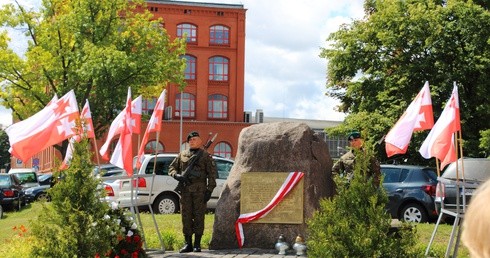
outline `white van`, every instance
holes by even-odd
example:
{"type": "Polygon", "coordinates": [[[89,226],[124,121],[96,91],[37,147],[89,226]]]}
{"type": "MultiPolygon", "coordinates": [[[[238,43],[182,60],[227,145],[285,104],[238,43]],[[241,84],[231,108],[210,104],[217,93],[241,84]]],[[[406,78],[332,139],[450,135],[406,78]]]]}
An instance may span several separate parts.
{"type": "Polygon", "coordinates": [[[9,170],[8,174],[13,174],[18,178],[22,185],[22,186],[26,188],[39,186],[41,184],[39,184],[36,172],[33,168],[13,168],[9,170]]]}
{"type": "MultiPolygon", "coordinates": [[[[131,189],[133,190],[133,196],[137,190],[137,203],[146,204],[149,200],[155,213],[165,214],[178,213],[180,205],[180,196],[175,190],[179,182],[168,175],[169,166],[178,154],[158,154],[156,158],[156,165],[155,162],[155,155],[145,155],[141,167],[135,174],[151,176],[155,168],[155,174],[154,183],[152,189],[151,177],[147,177],[139,178],[138,184],[134,183],[132,189],[131,186],[131,180],[127,179],[123,179],[111,180],[111,177],[101,177],[105,182],[106,191],[110,187],[111,196],[106,197],[107,202],[116,201],[122,206],[126,205],[131,202],[131,189]],[[150,189],[152,192],[150,199],[148,200],[150,189]]],[[[218,176],[216,181],[217,185],[213,192],[210,200],[207,204],[208,209],[215,209],[223,187],[233,165],[233,160],[215,156],[213,156],[217,166],[218,176]]]]}

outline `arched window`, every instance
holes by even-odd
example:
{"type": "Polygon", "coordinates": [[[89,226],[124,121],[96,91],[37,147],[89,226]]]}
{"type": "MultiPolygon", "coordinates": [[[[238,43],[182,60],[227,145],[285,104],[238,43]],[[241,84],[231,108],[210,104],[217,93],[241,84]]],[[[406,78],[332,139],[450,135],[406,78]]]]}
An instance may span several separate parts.
{"type": "Polygon", "coordinates": [[[229,28],[225,26],[221,25],[215,25],[210,27],[210,44],[213,45],[229,45],[229,28]]]}
{"type": "Polygon", "coordinates": [[[149,154],[159,153],[163,153],[164,151],[164,145],[161,143],[155,140],[150,140],[145,146],[144,153],[149,154]]]}
{"type": "Polygon", "coordinates": [[[186,60],[185,79],[188,80],[195,80],[196,78],[196,57],[188,55],[184,55],[184,57],[186,60]]]}
{"type": "Polygon", "coordinates": [[[176,94],[175,106],[176,114],[178,118],[182,112],[182,117],[185,118],[185,117],[190,118],[195,117],[195,97],[193,94],[187,93],[180,93],[176,94]],[[180,110],[181,96],[182,98],[182,111],[181,113],[180,110]]]}
{"type": "Polygon", "coordinates": [[[231,158],[232,153],[230,144],[229,144],[225,142],[220,142],[214,146],[214,155],[215,155],[227,158],[231,158]]]}
{"type": "Polygon", "coordinates": [[[214,81],[228,81],[229,61],[226,57],[217,56],[209,59],[209,80],[214,81]]]}
{"type": "Polygon", "coordinates": [[[208,118],[223,119],[227,119],[227,104],[228,104],[226,96],[219,94],[213,94],[208,97],[208,118]]]}
{"type": "Polygon", "coordinates": [[[177,37],[181,38],[186,37],[186,42],[189,43],[193,44],[197,43],[197,27],[194,25],[186,23],[182,23],[177,25],[177,37]]]}

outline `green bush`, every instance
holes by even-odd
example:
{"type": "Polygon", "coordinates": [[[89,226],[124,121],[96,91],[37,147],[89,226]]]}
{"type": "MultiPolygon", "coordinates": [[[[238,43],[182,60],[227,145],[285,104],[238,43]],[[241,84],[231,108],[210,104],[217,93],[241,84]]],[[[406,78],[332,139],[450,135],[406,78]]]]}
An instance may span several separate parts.
{"type": "Polygon", "coordinates": [[[415,257],[414,250],[416,230],[408,225],[404,224],[397,233],[390,233],[391,218],[386,210],[387,196],[383,188],[373,185],[373,179],[365,176],[370,166],[370,160],[373,155],[371,146],[367,143],[362,151],[356,151],[356,163],[354,169],[354,177],[349,183],[338,177],[334,178],[338,194],[331,198],[321,200],[320,208],[308,222],[308,239],[307,244],[309,257],[394,257],[415,257]]]}
{"type": "Polygon", "coordinates": [[[32,257],[93,257],[97,254],[103,255],[110,249],[112,240],[116,227],[112,221],[104,218],[109,211],[110,207],[99,199],[104,196],[104,189],[99,186],[99,182],[92,174],[93,166],[91,160],[91,154],[88,150],[88,140],[83,140],[78,144],[74,145],[73,157],[69,168],[62,173],[56,172],[55,175],[62,178],[49,192],[52,202],[48,205],[44,204],[37,220],[32,222],[32,234],[34,238],[32,252],[32,257]]]}

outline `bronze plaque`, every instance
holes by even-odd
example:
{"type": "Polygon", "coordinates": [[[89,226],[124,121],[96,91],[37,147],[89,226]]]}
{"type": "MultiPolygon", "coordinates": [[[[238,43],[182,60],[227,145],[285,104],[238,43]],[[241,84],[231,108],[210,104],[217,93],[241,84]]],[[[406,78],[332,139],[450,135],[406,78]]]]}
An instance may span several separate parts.
{"type": "MultiPolygon", "coordinates": [[[[241,174],[241,188],[240,211],[241,214],[249,213],[258,211],[266,207],[277,193],[289,174],[288,172],[250,172],[241,174]]],[[[264,217],[260,219],[249,222],[252,223],[271,223],[294,224],[303,224],[303,196],[304,182],[302,178],[293,189],[285,196],[283,200],[264,217]]]]}

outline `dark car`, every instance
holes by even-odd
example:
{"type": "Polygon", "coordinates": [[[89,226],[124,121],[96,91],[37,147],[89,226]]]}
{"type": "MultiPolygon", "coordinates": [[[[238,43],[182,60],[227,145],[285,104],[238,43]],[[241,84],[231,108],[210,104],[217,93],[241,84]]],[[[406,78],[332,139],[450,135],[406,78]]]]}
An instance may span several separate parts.
{"type": "Polygon", "coordinates": [[[17,210],[21,209],[23,204],[25,204],[25,196],[23,188],[19,179],[15,176],[11,174],[0,174],[0,204],[4,207],[11,207],[17,210]]]}
{"type": "Polygon", "coordinates": [[[54,178],[52,173],[46,173],[42,174],[38,175],[39,186],[32,187],[25,189],[26,200],[27,202],[40,201],[40,200],[45,201],[50,201],[50,198],[48,194],[48,189],[49,189],[54,185],[56,180],[54,178]]]}
{"type": "Polygon", "coordinates": [[[453,215],[457,213],[458,204],[457,206],[458,199],[457,196],[459,196],[459,212],[464,214],[464,210],[470,201],[474,191],[490,177],[490,159],[484,158],[465,158],[449,164],[438,179],[439,183],[436,189],[436,199],[435,204],[438,212],[440,212],[442,205],[448,213],[453,215]]]}
{"type": "Polygon", "coordinates": [[[416,222],[421,223],[426,222],[437,217],[434,203],[437,180],[437,175],[434,169],[426,167],[407,165],[395,165],[381,164],[381,171],[384,177],[383,185],[389,198],[388,209],[392,217],[407,222],[416,222]]]}

